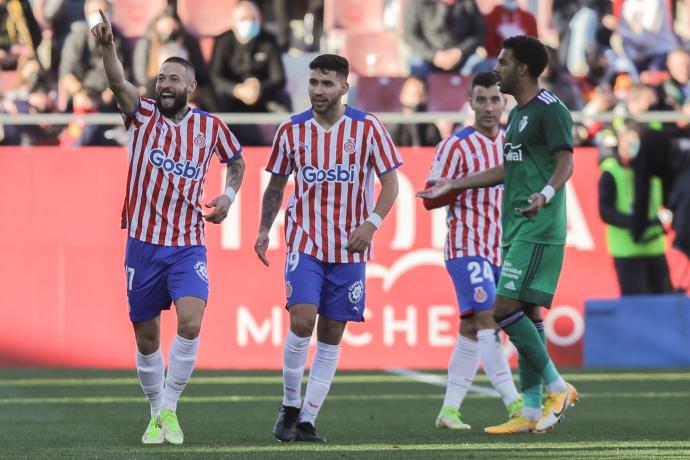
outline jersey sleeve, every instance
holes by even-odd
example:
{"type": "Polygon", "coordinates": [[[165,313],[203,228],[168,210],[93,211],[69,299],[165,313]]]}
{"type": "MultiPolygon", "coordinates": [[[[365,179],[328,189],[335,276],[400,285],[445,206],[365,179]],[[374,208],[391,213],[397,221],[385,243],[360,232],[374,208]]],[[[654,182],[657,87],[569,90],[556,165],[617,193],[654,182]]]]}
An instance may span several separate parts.
{"type": "Polygon", "coordinates": [[[371,115],[372,127],[372,155],[370,160],[377,175],[381,176],[397,168],[404,163],[388,132],[381,122],[375,117],[371,115]]]}
{"type": "Polygon", "coordinates": [[[139,96],[138,102],[133,113],[126,113],[119,109],[126,129],[129,130],[137,124],[143,124],[153,116],[156,108],[155,103],[153,100],[139,96]]]}
{"type": "Polygon", "coordinates": [[[265,170],[275,175],[288,176],[293,172],[293,165],[290,156],[293,151],[290,135],[291,122],[285,121],[278,129],[274,138],[271,151],[268,162],[265,170]]]}
{"type": "Polygon", "coordinates": [[[457,164],[460,160],[460,156],[454,154],[457,148],[456,142],[454,142],[454,137],[445,139],[437,145],[433,161],[427,182],[430,183],[440,178],[453,178],[454,172],[457,168],[457,164]]]}
{"type": "Polygon", "coordinates": [[[558,103],[549,104],[544,112],[543,124],[548,152],[552,154],[560,150],[568,150],[573,151],[572,129],[573,123],[570,111],[559,101],[558,103]]]}
{"type": "Polygon", "coordinates": [[[214,117],[214,121],[218,126],[216,135],[214,152],[221,162],[222,163],[228,163],[240,157],[242,149],[240,144],[236,137],[224,122],[218,118],[214,117]]]}

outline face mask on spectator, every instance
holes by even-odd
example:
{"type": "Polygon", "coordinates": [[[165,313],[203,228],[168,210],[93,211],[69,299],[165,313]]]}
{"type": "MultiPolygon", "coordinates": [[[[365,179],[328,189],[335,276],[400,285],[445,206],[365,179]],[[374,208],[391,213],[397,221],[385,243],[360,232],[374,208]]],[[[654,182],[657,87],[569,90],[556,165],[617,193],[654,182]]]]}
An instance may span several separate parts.
{"type": "Polygon", "coordinates": [[[246,20],[238,21],[235,31],[239,38],[246,41],[249,41],[253,39],[259,34],[260,30],[260,25],[258,21],[246,20]]]}
{"type": "Polygon", "coordinates": [[[518,0],[504,0],[503,3],[503,7],[508,10],[513,11],[517,10],[518,8],[518,0]]]}

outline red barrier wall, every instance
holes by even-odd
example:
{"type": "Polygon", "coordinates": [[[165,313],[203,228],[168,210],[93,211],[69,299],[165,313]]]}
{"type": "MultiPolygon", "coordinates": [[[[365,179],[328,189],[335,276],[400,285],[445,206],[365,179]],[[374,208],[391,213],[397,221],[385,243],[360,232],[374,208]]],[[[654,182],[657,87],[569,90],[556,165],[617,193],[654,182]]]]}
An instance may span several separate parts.
{"type": "MultiPolygon", "coordinates": [[[[125,149],[100,149],[0,148],[0,219],[0,246],[3,256],[0,272],[3,298],[0,328],[0,365],[131,367],[134,362],[134,343],[127,312],[123,263],[126,233],[118,228],[126,175],[125,149]]],[[[455,338],[458,320],[454,292],[441,258],[445,225],[443,211],[431,215],[412,194],[425,183],[433,149],[401,149],[406,163],[399,171],[401,189],[397,205],[375,238],[375,260],[368,265],[367,322],[349,325],[340,368],[445,368],[455,338]]],[[[282,216],[274,227],[276,247],[268,252],[273,265],[267,269],[256,259],[252,249],[258,226],[260,199],[268,174],[263,172],[268,149],[246,149],[244,155],[248,166],[243,187],[227,221],[221,226],[207,225],[211,294],[204,322],[198,366],[208,368],[280,368],[282,357],[282,340],[288,324],[284,304],[282,216]]],[[[618,293],[612,267],[603,245],[603,228],[598,218],[596,184],[598,173],[594,150],[577,151],[575,174],[569,186],[569,234],[565,265],[552,311],[545,317],[550,350],[559,365],[577,366],[582,365],[583,301],[593,297],[610,297],[618,293]]],[[[221,190],[225,171],[216,163],[209,174],[205,198],[214,198],[221,190]]],[[[163,344],[165,352],[175,328],[174,313],[163,314],[163,344]]]]}

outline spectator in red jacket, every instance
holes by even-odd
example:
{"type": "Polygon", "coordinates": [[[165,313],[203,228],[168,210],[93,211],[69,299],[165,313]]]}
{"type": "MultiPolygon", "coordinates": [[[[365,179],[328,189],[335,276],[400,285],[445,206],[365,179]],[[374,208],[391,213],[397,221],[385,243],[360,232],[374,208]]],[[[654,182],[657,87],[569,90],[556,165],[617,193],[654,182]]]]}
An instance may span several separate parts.
{"type": "Polygon", "coordinates": [[[487,52],[487,59],[496,59],[501,51],[503,40],[518,35],[525,35],[537,38],[538,35],[537,26],[535,17],[529,12],[522,9],[518,6],[518,0],[503,0],[502,4],[497,5],[486,17],[487,31],[487,35],[485,47],[487,52]]]}

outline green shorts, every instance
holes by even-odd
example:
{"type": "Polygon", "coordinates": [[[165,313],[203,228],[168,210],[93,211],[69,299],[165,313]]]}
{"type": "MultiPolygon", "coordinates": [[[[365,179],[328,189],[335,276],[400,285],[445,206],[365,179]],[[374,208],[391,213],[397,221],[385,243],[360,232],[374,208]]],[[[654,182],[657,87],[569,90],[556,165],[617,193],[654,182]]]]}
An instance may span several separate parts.
{"type": "Polygon", "coordinates": [[[501,274],[496,294],[528,303],[550,307],[560,274],[564,255],[564,245],[540,244],[521,241],[517,241],[503,247],[503,262],[501,274]]]}

